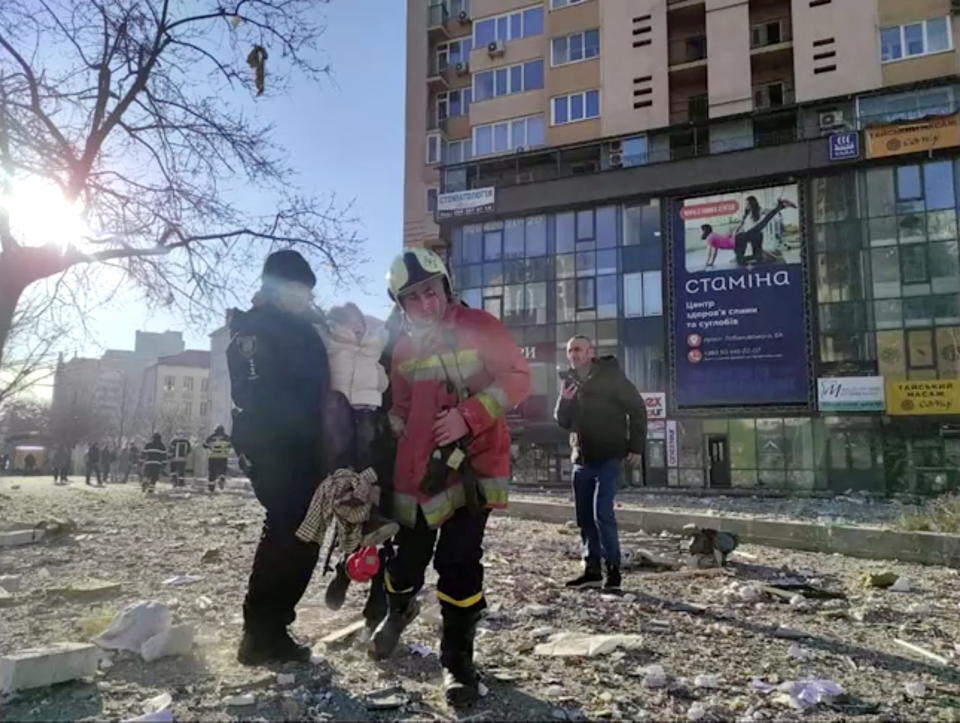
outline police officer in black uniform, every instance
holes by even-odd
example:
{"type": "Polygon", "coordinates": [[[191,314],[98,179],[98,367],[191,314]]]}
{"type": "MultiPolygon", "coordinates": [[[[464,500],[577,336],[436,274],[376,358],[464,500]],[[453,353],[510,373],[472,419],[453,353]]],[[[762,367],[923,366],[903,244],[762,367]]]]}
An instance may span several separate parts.
{"type": "Polygon", "coordinates": [[[263,266],[262,288],[253,301],[253,308],[246,312],[233,311],[230,319],[231,340],[227,353],[235,409],[231,437],[259,500],[266,509],[266,519],[255,555],[244,607],[244,631],[237,658],[242,664],[255,665],[273,661],[309,661],[311,650],[292,639],[286,627],[295,620],[295,608],[307,587],[319,556],[318,544],[300,542],[294,535],[305,514],[317,486],[329,469],[324,456],[324,414],[330,390],[327,353],[314,324],[317,318],[311,295],[317,279],[304,258],[294,250],[272,252],[263,266]]]}

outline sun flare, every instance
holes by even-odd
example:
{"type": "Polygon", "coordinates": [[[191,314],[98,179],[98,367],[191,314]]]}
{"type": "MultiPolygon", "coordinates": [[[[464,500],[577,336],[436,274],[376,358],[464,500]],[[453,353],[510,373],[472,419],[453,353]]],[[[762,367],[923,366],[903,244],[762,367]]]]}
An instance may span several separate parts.
{"type": "Polygon", "coordinates": [[[52,244],[65,248],[70,245],[81,246],[92,234],[84,218],[82,203],[71,203],[54,183],[37,178],[22,178],[13,180],[9,195],[0,195],[0,204],[9,211],[13,236],[24,246],[39,246],[52,244]]]}

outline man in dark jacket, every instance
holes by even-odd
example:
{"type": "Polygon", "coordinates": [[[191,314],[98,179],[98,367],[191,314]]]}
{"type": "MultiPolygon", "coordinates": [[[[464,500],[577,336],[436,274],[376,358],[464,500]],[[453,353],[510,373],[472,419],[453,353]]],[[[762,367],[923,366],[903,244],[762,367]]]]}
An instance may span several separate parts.
{"type": "Polygon", "coordinates": [[[103,485],[103,480],[101,466],[101,451],[98,443],[93,443],[88,448],[85,459],[85,469],[86,473],[85,480],[86,485],[91,485],[91,476],[95,478],[98,485],[103,485]]]}
{"type": "Polygon", "coordinates": [[[167,450],[160,433],[154,433],[150,441],[144,446],[142,457],[142,467],[141,486],[144,493],[151,494],[156,491],[156,486],[167,458],[167,450]]]}
{"type": "Polygon", "coordinates": [[[619,539],[614,510],[614,502],[623,459],[635,466],[641,463],[645,441],[647,420],[645,404],[640,394],[619,367],[614,357],[595,358],[592,343],[588,337],[575,336],[567,343],[567,356],[571,369],[563,375],[563,383],[555,414],[557,424],[571,432],[573,483],[577,521],[584,549],[585,573],[566,584],[571,588],[598,587],[617,589],[621,584],[619,539]],[[601,557],[606,563],[606,581],[601,573],[601,557]]]}
{"type": "Polygon", "coordinates": [[[232,441],[257,497],[266,510],[264,528],[255,554],[244,607],[244,631],[237,655],[241,664],[256,665],[271,661],[309,661],[311,650],[292,639],[286,627],[295,620],[295,608],[307,587],[319,556],[318,544],[300,542],[294,535],[305,515],[317,486],[329,470],[324,453],[324,412],[330,392],[327,352],[314,325],[319,318],[311,301],[316,279],[306,260],[296,251],[285,250],[272,253],[264,264],[261,290],[254,298],[251,311],[232,311],[230,320],[231,340],[227,353],[234,407],[232,441]]]}

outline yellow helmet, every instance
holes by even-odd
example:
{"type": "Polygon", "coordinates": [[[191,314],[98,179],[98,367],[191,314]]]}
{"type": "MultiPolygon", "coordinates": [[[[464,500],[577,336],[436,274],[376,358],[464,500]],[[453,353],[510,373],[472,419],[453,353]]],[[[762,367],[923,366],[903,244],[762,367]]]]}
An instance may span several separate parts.
{"type": "Polygon", "coordinates": [[[437,278],[444,278],[446,293],[451,294],[452,284],[447,268],[439,255],[431,250],[423,248],[409,248],[395,258],[387,274],[388,292],[393,301],[398,302],[403,292],[426,281],[437,278]]]}

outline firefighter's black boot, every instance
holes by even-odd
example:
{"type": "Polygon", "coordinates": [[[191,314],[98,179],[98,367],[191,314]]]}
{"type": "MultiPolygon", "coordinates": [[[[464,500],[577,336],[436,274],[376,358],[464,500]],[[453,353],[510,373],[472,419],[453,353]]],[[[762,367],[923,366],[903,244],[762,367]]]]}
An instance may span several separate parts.
{"type": "Polygon", "coordinates": [[[375,659],[385,659],[391,655],[399,642],[400,637],[404,630],[416,617],[419,612],[419,603],[413,594],[402,594],[388,593],[388,612],[386,616],[377,627],[373,634],[368,651],[369,655],[375,659]]]}
{"type": "Polygon", "coordinates": [[[453,707],[466,707],[474,704],[480,695],[479,681],[473,660],[476,630],[480,617],[480,611],[475,609],[460,609],[442,606],[443,627],[440,660],[443,670],[443,686],[447,703],[453,707]]]}
{"type": "Polygon", "coordinates": [[[302,645],[292,638],[286,629],[271,631],[259,631],[246,628],[244,632],[238,650],[237,659],[241,664],[251,666],[261,665],[267,663],[300,662],[309,662],[311,657],[311,650],[309,646],[302,645]]]}

